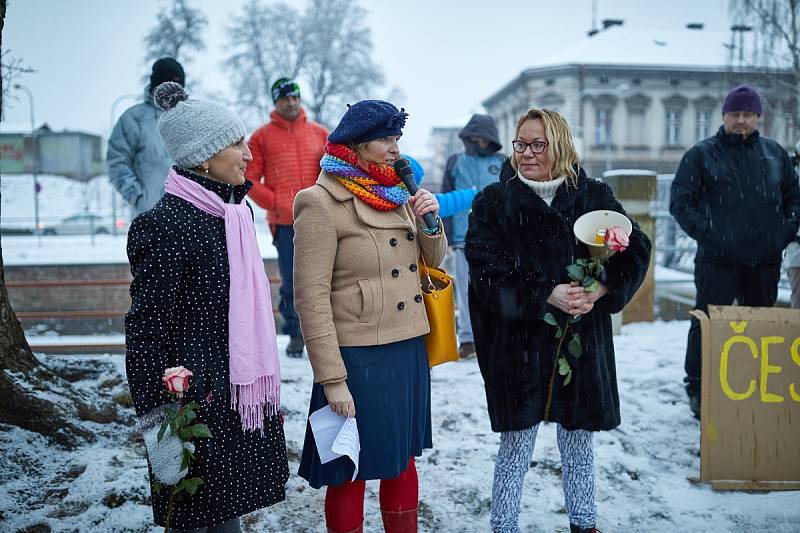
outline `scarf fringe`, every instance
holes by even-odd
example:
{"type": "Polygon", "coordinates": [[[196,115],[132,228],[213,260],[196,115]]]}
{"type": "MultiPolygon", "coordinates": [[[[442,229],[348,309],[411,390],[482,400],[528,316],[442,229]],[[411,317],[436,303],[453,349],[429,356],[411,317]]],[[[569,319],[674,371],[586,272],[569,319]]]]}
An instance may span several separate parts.
{"type": "Polygon", "coordinates": [[[254,382],[246,384],[230,384],[231,400],[230,407],[239,413],[243,431],[252,431],[259,430],[262,436],[264,435],[264,426],[265,416],[270,417],[279,413],[280,407],[280,382],[275,380],[275,376],[265,375],[257,378],[254,382]]]}

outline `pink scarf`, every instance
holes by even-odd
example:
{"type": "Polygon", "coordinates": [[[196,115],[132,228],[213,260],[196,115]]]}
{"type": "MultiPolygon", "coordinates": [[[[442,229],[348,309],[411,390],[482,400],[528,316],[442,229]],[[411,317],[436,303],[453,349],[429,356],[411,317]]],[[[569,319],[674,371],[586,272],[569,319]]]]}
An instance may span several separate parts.
{"type": "Polygon", "coordinates": [[[230,278],[229,305],[229,356],[231,407],[239,412],[243,430],[250,431],[258,429],[263,433],[265,408],[269,416],[277,414],[280,404],[280,370],[277,349],[276,334],[269,287],[257,241],[251,212],[246,203],[234,204],[226,203],[216,194],[171,169],[165,184],[165,191],[189,202],[197,208],[215,217],[224,218],[230,278]]]}

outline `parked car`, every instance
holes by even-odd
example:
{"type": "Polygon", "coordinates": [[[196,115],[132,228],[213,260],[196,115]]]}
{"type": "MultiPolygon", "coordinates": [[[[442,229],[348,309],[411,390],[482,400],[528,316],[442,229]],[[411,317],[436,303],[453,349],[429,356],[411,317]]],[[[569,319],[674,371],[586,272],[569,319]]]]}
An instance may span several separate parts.
{"type": "Polygon", "coordinates": [[[110,234],[114,232],[114,225],[118,231],[123,231],[127,223],[124,219],[119,219],[115,221],[110,217],[106,217],[91,213],[81,213],[63,219],[58,223],[51,225],[44,225],[39,230],[45,235],[61,235],[110,234]]]}

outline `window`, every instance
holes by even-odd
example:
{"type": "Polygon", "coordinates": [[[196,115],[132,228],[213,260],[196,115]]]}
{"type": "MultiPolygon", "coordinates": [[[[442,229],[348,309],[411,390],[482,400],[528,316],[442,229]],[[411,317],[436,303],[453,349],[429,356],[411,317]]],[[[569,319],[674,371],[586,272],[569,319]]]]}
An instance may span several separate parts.
{"type": "Polygon", "coordinates": [[[696,117],[696,140],[699,141],[708,138],[710,135],[710,111],[704,110],[698,110],[696,117]]]}
{"type": "Polygon", "coordinates": [[[627,141],[629,146],[643,146],[647,144],[645,141],[645,113],[643,109],[636,109],[634,110],[629,110],[628,117],[628,137],[627,141]]]}
{"type": "Polygon", "coordinates": [[[671,109],[667,110],[666,125],[666,142],[667,146],[680,146],[680,111],[675,109],[671,109]]]}
{"type": "Polygon", "coordinates": [[[663,100],[665,115],[663,115],[665,119],[665,146],[668,148],[681,148],[681,122],[683,117],[683,113],[689,102],[687,98],[679,94],[675,94],[663,100]]]}
{"type": "Polygon", "coordinates": [[[713,126],[712,122],[715,115],[713,110],[718,109],[719,101],[717,97],[706,94],[692,101],[695,112],[695,137],[698,142],[709,137],[713,134],[713,126]]]}
{"type": "Polygon", "coordinates": [[[556,93],[551,92],[543,95],[538,101],[538,107],[553,110],[559,112],[563,108],[564,104],[564,100],[562,96],[556,93]]]}
{"type": "Polygon", "coordinates": [[[606,108],[601,108],[596,110],[595,123],[596,128],[595,143],[598,146],[606,146],[611,144],[611,110],[606,108]]]}
{"type": "Polygon", "coordinates": [[[626,142],[627,146],[633,148],[644,148],[649,144],[647,138],[646,117],[646,113],[651,101],[650,97],[640,93],[637,93],[625,99],[625,103],[627,111],[627,119],[626,142]]]}

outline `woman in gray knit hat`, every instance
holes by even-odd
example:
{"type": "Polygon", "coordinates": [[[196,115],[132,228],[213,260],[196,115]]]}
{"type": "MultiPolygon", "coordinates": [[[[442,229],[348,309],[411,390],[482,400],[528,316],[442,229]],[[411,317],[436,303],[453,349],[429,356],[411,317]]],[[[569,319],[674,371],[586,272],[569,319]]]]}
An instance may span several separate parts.
{"type": "Polygon", "coordinates": [[[163,111],[158,126],[169,154],[176,163],[167,176],[164,195],[152,209],[135,218],[129,233],[127,250],[133,276],[130,292],[133,301],[126,319],[126,365],[128,381],[146,446],[151,479],[163,486],[152,494],[155,523],[186,531],[240,532],[238,517],[284,500],[288,468],[280,405],[280,376],[271,301],[249,206],[243,201],[250,184],[244,178],[245,167],[252,157],[244,140],[245,130],[240,118],[219,104],[190,99],[179,84],[167,82],[155,89],[154,100],[163,111]],[[169,429],[161,440],[156,436],[169,411],[179,407],[165,390],[161,375],[177,366],[191,371],[189,388],[179,401],[198,404],[196,422],[209,426],[211,438],[196,438],[188,445],[169,429]],[[183,491],[171,503],[170,494],[185,479],[203,479],[193,496],[183,491]],[[195,455],[187,469],[181,469],[181,460],[187,447],[195,455]]]}

